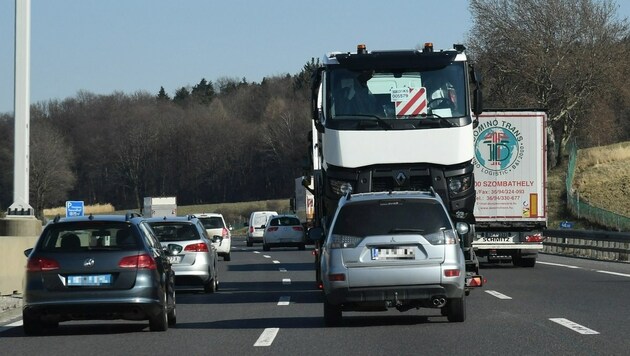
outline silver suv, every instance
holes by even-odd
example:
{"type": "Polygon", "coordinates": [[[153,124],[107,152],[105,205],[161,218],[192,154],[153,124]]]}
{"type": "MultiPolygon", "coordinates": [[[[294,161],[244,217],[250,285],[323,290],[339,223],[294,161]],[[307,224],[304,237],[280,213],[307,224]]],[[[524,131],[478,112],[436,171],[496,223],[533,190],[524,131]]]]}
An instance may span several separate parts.
{"type": "MultiPolygon", "coordinates": [[[[457,230],[452,222],[440,197],[433,192],[382,192],[347,195],[341,198],[326,237],[320,227],[309,230],[309,237],[314,240],[324,238],[321,254],[321,267],[324,295],[324,318],[327,326],[340,325],[343,311],[384,311],[392,307],[402,312],[415,308],[441,308],[441,313],[451,321],[461,322],[465,320],[465,262],[457,230]]],[[[466,233],[469,227],[463,223],[458,223],[459,233],[466,233]]]]}

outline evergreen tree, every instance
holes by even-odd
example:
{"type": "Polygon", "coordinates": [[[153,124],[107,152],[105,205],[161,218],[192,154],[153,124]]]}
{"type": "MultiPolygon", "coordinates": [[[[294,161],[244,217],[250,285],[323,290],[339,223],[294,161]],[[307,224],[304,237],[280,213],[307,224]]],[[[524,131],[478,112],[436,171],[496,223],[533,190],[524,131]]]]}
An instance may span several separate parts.
{"type": "Polygon", "coordinates": [[[162,85],[156,97],[157,100],[161,102],[164,101],[170,101],[170,98],[163,87],[162,85]]]}

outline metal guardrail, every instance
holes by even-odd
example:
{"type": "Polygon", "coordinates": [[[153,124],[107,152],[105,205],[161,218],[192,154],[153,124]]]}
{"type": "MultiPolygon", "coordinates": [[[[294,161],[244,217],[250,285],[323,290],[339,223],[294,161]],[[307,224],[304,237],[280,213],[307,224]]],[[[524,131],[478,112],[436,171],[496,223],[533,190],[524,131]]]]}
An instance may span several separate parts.
{"type": "Polygon", "coordinates": [[[575,256],[606,260],[625,261],[629,261],[630,251],[630,233],[625,232],[594,231],[565,229],[561,230],[547,229],[543,233],[546,238],[543,244],[544,248],[544,252],[575,256]]]}

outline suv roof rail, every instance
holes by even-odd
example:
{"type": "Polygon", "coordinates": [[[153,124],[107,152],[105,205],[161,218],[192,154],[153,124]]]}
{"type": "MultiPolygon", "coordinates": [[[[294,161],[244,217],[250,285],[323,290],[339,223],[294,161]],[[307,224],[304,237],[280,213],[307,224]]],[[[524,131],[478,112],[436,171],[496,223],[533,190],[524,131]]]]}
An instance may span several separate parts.
{"type": "Polygon", "coordinates": [[[53,224],[54,223],[60,222],[59,221],[61,217],[60,214],[57,214],[53,220],[53,224]]]}
{"type": "Polygon", "coordinates": [[[142,217],[142,215],[138,213],[134,212],[127,212],[125,215],[125,220],[128,221],[133,218],[136,217],[142,217]]]}

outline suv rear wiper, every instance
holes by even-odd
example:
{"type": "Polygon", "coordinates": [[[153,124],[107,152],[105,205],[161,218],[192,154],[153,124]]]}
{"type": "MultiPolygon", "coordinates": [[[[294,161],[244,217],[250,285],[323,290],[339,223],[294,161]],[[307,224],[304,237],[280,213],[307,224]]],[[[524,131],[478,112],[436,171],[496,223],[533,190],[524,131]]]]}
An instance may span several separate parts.
{"type": "Polygon", "coordinates": [[[424,229],[406,228],[395,228],[390,230],[387,232],[391,234],[404,233],[424,233],[425,230],[424,229]]]}

